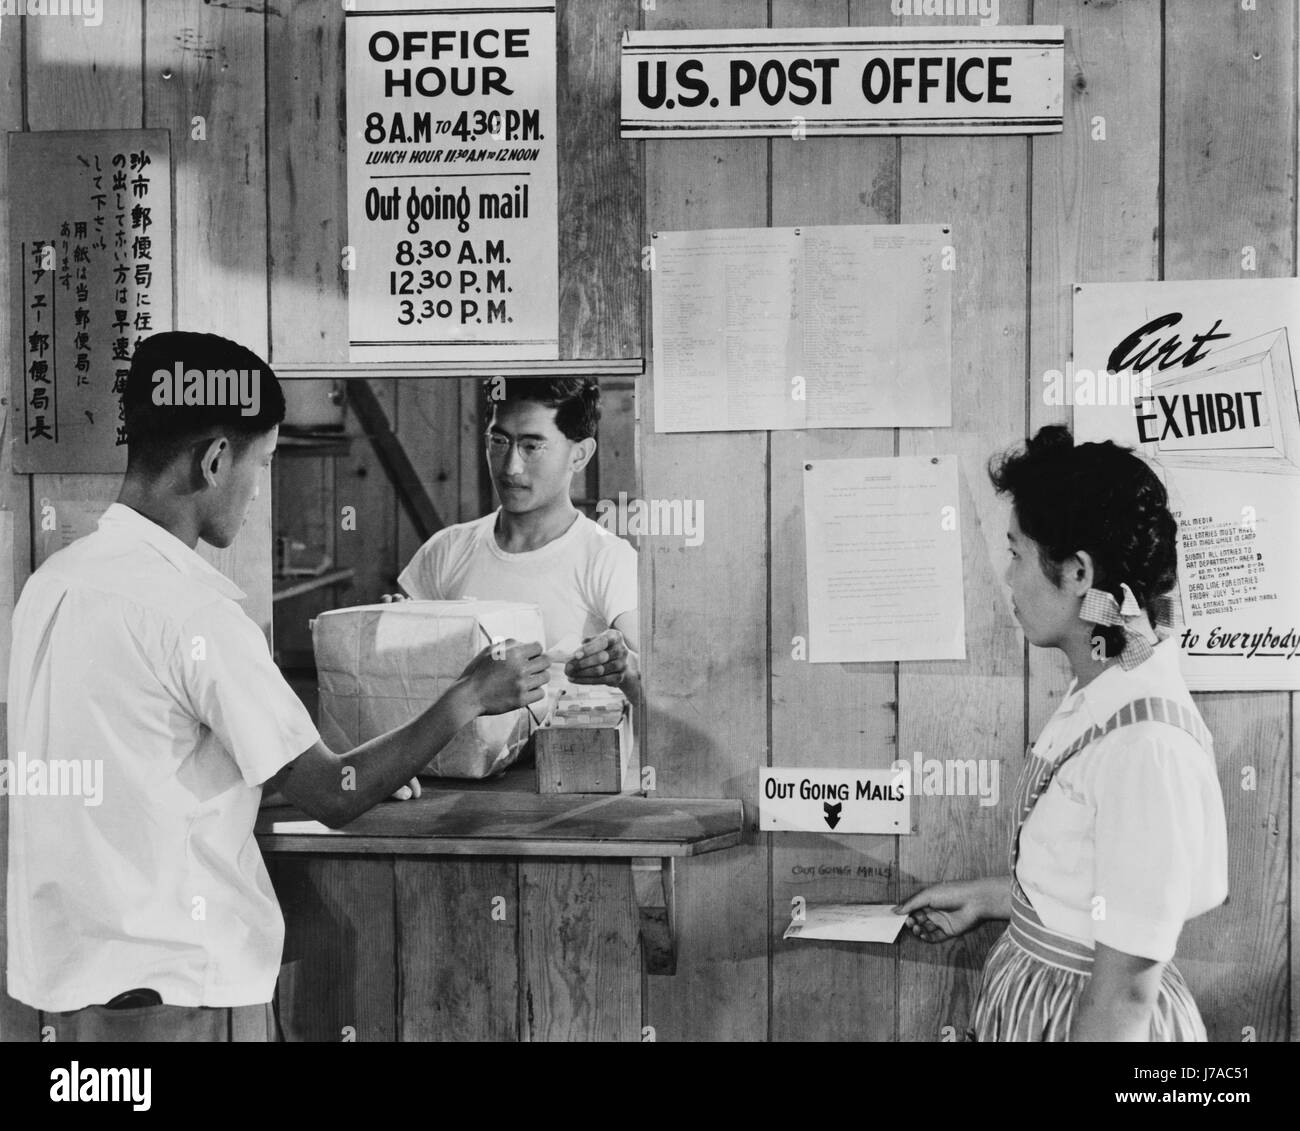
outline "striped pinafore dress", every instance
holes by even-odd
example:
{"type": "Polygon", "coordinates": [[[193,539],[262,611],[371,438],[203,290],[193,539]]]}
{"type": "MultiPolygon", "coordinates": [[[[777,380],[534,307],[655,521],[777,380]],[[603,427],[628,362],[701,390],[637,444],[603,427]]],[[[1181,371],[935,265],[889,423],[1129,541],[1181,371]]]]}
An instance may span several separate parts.
{"type": "MultiPolygon", "coordinates": [[[[1211,753],[1213,739],[1198,716],[1174,701],[1162,698],[1143,698],[1126,704],[1103,724],[1084,733],[1051,762],[1034,754],[1031,746],[1028,761],[1017,788],[1010,845],[1010,866],[1012,881],[1010,924],[986,959],[968,1038],[977,1041],[1067,1041],[1079,1000],[1091,974],[1094,953],[1090,943],[1044,926],[1015,876],[1021,827],[1061,766],[1099,738],[1120,727],[1146,721],[1163,722],[1186,731],[1211,753]]],[[[1150,1041],[1207,1041],[1203,1022],[1183,978],[1171,961],[1165,966],[1151,1024],[1150,1041]]]]}

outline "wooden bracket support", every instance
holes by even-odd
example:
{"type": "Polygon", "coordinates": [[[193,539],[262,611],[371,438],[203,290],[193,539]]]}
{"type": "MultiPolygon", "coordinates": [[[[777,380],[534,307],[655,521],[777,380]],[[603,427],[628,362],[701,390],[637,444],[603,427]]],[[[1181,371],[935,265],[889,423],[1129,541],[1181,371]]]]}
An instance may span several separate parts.
{"type": "Polygon", "coordinates": [[[646,973],[653,975],[675,975],[677,967],[674,901],[674,860],[670,857],[650,860],[633,860],[632,865],[635,891],[640,915],[640,931],[646,973]]]}

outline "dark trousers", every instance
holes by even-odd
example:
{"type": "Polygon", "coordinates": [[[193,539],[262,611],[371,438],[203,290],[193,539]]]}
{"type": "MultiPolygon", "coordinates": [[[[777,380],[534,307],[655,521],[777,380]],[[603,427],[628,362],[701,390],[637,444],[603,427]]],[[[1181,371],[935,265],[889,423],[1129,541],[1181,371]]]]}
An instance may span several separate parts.
{"type": "Polygon", "coordinates": [[[131,1009],[109,1009],[100,1004],[73,1011],[44,1013],[43,1027],[52,1027],[54,1040],[58,1042],[224,1042],[229,1040],[228,1010],[221,1008],[175,1006],[163,1004],[131,1009]]]}

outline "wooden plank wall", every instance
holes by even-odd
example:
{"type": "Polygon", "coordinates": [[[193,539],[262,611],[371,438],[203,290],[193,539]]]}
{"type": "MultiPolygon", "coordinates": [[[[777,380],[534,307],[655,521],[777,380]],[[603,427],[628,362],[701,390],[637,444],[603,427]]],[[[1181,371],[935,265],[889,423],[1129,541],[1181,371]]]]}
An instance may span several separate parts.
{"type": "MultiPolygon", "coordinates": [[[[647,497],[705,499],[706,541],[697,549],[643,546],[641,585],[648,703],[646,762],[666,795],[743,797],[749,826],[744,846],[679,870],[679,975],[651,980],[645,1019],[660,1039],[960,1040],[994,927],[942,949],[906,939],[896,948],[781,942],[793,900],[892,899],[934,880],[1002,872],[1008,802],[1026,750],[1069,682],[1063,659],[1025,646],[1002,585],[1007,504],[994,496],[983,467],[989,455],[1071,410],[1044,404],[1042,374],[1071,360],[1071,281],[1288,276],[1296,274],[1296,14],[1293,5],[1137,0],[1111,5],[1076,0],[1002,0],[999,23],[1066,26],[1065,131],[1049,137],[673,141],[645,143],[646,230],[816,223],[952,222],[955,233],[952,429],[655,435],[648,386],[641,391],[642,490],[647,497]],[[799,459],[935,453],[959,456],[968,660],[902,665],[808,665],[792,658],[792,638],[806,633],[799,459]],[[998,758],[1002,804],[989,809],[966,797],[920,797],[916,837],[759,836],[756,831],[757,771],[761,765],[883,765],[919,750],[923,757],[998,758]],[[1258,252],[1258,272],[1242,271],[1245,246],[1258,252]]],[[[1230,834],[1232,902],[1185,929],[1179,958],[1215,1040],[1288,1040],[1297,1030],[1290,953],[1295,879],[1291,781],[1295,751],[1292,695],[1218,692],[1197,697],[1215,735],[1230,834]],[[1259,790],[1240,789],[1242,766],[1257,768],[1259,790]]],[[[697,1],[646,12],[645,28],[964,23],[930,18],[894,19],[883,2],[697,1]]]]}
{"type": "MultiPolygon", "coordinates": [[[[103,25],[88,28],[77,18],[6,18],[0,41],[0,130],[161,127],[171,129],[176,239],[176,325],[225,333],[278,363],[346,361],[346,281],[341,262],[346,236],[344,15],[338,3],[212,5],[199,0],[105,4],[103,25]],[[193,138],[194,116],[203,116],[206,139],[193,138]]],[[[562,356],[595,359],[640,355],[640,184],[637,146],[617,138],[617,47],[629,6],[616,0],[561,4],[557,22],[560,137],[562,356]]],[[[321,862],[276,866],[282,897],[296,924],[286,950],[284,1028],[290,1035],[334,1039],[391,1039],[396,1035],[393,948],[394,888],[410,894],[419,883],[404,865],[321,862]],[[330,968],[303,970],[293,959],[303,933],[337,941],[330,968]],[[305,1019],[294,1004],[314,999],[326,1003],[305,1019]]],[[[354,417],[347,416],[353,452],[341,460],[278,459],[278,532],[306,533],[313,545],[324,539],[336,563],[356,570],[356,581],[340,603],[370,601],[394,589],[396,575],[419,544],[354,417]],[[338,509],[356,507],[356,531],[342,530],[338,509]]],[[[376,392],[446,522],[477,518],[486,505],[478,381],[376,381],[376,392]]],[[[113,500],[119,480],[113,476],[13,476],[6,442],[0,461],[0,505],[15,514],[15,590],[31,570],[31,498],[113,500]]],[[[249,613],[271,632],[272,493],[265,489],[232,553],[208,553],[250,593],[249,613]]],[[[632,386],[622,381],[608,388],[605,419],[610,441],[575,497],[634,492],[632,386]]],[[[0,993],[0,1039],[36,1039],[39,1015],[0,993]]],[[[303,639],[307,618],[331,604],[329,594],[287,602],[276,618],[303,639]]],[[[0,310],[0,395],[6,394],[13,361],[6,302],[0,310]]],[[[234,1039],[257,1035],[264,1018],[234,1012],[234,1039]]],[[[533,899],[548,898],[553,877],[547,864],[535,869],[533,899]]],[[[417,1016],[399,1026],[405,1038],[426,1032],[417,1016]]],[[[8,279],[7,241],[0,240],[0,268],[8,279]]]]}
{"type": "MultiPolygon", "coordinates": [[[[1169,77],[1163,138],[1164,171],[1162,269],[1168,279],[1250,278],[1296,275],[1296,62],[1297,10],[1295,4],[1261,4],[1248,14],[1233,6],[1206,4],[1194,20],[1167,15],[1165,72],[1169,77]],[[1258,271],[1242,270],[1247,248],[1255,249],[1258,271]]],[[[1295,941],[1289,934],[1288,884],[1298,848],[1289,837],[1296,737],[1290,726],[1292,692],[1211,693],[1197,697],[1207,724],[1214,734],[1229,822],[1231,904],[1192,925],[1184,943],[1188,980],[1207,1014],[1211,1040],[1282,1039],[1293,1033],[1298,1019],[1290,1015],[1288,964],[1295,941]],[[1242,790],[1241,768],[1254,766],[1259,788],[1242,790]]]]}

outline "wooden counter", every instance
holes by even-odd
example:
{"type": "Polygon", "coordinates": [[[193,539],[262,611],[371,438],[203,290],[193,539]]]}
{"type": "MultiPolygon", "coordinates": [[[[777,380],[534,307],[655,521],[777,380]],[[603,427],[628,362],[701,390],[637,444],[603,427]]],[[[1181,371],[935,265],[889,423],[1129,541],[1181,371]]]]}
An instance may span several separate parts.
{"type": "Polygon", "coordinates": [[[393,854],[427,856],[608,857],[691,856],[739,844],[741,807],[738,801],[650,799],[633,795],[544,795],[515,792],[445,790],[427,787],[421,798],[380,805],[342,829],[332,830],[289,807],[264,808],[255,830],[264,853],[393,854]]]}
{"type": "Polygon", "coordinates": [[[526,766],[490,783],[425,783],[421,799],[384,803],[342,829],[332,830],[286,805],[262,809],[256,831],[286,919],[285,954],[277,995],[280,1025],[286,1040],[642,1040],[642,931],[648,929],[657,954],[671,933],[671,861],[739,844],[743,817],[739,800],[664,800],[630,795],[541,795],[528,791],[534,772],[526,766]],[[662,872],[639,864],[634,887],[633,858],[662,859],[662,872]]]}

